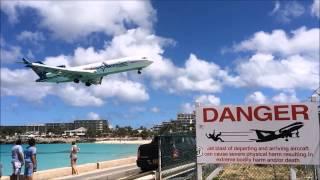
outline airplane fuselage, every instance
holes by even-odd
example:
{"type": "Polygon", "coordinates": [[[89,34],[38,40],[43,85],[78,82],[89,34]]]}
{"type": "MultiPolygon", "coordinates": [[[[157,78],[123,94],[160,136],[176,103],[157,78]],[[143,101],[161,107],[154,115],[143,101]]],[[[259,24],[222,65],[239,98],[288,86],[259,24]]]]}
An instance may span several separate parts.
{"type": "Polygon", "coordinates": [[[104,76],[111,74],[129,71],[133,70],[137,70],[140,75],[142,69],[152,64],[152,61],[148,60],[144,57],[142,58],[126,58],[111,60],[79,66],[73,67],[66,67],[60,66],[54,67],[42,64],[43,63],[32,63],[27,66],[31,67],[40,77],[36,82],[53,82],[57,83],[74,81],[75,82],[83,82],[87,84],[100,84],[103,77],[104,76]],[[53,72],[45,72],[41,77],[37,71],[39,69],[49,69],[54,68],[53,72]],[[70,71],[70,75],[68,75],[68,71],[70,71]]]}
{"type": "Polygon", "coordinates": [[[298,122],[291,124],[276,131],[271,131],[255,130],[259,139],[255,141],[258,142],[265,142],[274,140],[280,138],[286,138],[286,142],[288,137],[292,137],[293,133],[296,132],[296,136],[298,134],[298,130],[303,127],[303,123],[301,122],[298,122]],[[262,133],[266,133],[269,135],[262,135],[262,133]]]}

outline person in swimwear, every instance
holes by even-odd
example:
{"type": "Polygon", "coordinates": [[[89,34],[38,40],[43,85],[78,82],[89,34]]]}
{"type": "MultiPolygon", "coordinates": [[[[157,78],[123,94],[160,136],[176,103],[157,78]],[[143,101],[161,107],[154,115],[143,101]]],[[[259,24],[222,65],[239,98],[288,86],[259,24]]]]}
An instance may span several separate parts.
{"type": "Polygon", "coordinates": [[[71,167],[72,169],[72,175],[77,174],[78,174],[78,171],[76,167],[77,158],[77,154],[80,150],[80,149],[76,144],[75,142],[72,142],[72,146],[70,152],[71,167]]]}

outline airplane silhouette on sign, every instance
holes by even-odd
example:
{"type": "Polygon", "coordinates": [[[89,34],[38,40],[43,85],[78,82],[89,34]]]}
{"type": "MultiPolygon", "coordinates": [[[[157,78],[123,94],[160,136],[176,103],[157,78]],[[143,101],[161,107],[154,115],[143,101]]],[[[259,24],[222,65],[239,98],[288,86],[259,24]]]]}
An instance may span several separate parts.
{"type": "Polygon", "coordinates": [[[295,137],[299,138],[299,129],[304,126],[302,122],[295,122],[276,131],[261,130],[257,130],[253,129],[251,130],[255,131],[258,138],[259,139],[250,139],[258,142],[264,142],[271,141],[275,140],[279,138],[285,138],[285,141],[288,141],[289,136],[291,139],[295,133],[295,137]]]}

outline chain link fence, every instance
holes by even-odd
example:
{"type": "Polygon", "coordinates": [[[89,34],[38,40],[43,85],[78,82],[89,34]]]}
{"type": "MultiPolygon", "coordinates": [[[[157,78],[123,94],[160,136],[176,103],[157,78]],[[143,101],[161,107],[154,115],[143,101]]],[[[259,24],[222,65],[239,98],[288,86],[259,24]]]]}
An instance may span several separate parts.
{"type": "Polygon", "coordinates": [[[195,136],[193,135],[183,134],[173,135],[175,134],[171,134],[169,135],[165,135],[159,136],[160,140],[161,158],[161,169],[164,170],[183,165],[196,162],[196,147],[195,136]]]}
{"type": "Polygon", "coordinates": [[[161,173],[160,173],[162,177],[167,177],[167,179],[195,179],[196,171],[195,173],[196,151],[196,146],[195,135],[189,134],[183,134],[173,134],[163,135],[159,136],[159,144],[161,156],[160,163],[161,164],[160,169],[161,173]]]}
{"type": "MultiPolygon", "coordinates": [[[[318,179],[316,170],[314,166],[307,166],[301,165],[297,166],[283,165],[249,165],[233,164],[228,165],[223,165],[223,169],[215,177],[210,179],[215,180],[234,180],[232,179],[241,180],[287,180],[291,179],[292,173],[290,169],[291,167],[294,171],[296,179],[307,180],[314,180],[318,179]]],[[[207,179],[210,174],[214,170],[219,166],[211,164],[207,164],[202,166],[202,178],[207,179]]]]}
{"type": "MultiPolygon", "coordinates": [[[[201,167],[202,179],[207,179],[211,173],[219,167],[223,167],[216,176],[208,179],[217,180],[286,180],[291,178],[292,173],[294,173],[296,178],[305,180],[307,179],[314,180],[318,179],[317,176],[316,166],[297,165],[293,166],[287,165],[253,165],[231,164],[220,165],[216,164],[203,164],[201,167]]],[[[163,135],[159,136],[159,144],[161,156],[160,163],[161,165],[159,169],[163,172],[167,172],[176,169],[180,167],[181,171],[176,171],[175,170],[176,175],[170,177],[168,174],[166,179],[173,179],[177,180],[182,179],[186,180],[201,179],[197,173],[196,164],[196,143],[194,135],[186,134],[171,134],[167,135],[163,135]],[[189,168],[183,168],[187,166],[189,168]]]]}

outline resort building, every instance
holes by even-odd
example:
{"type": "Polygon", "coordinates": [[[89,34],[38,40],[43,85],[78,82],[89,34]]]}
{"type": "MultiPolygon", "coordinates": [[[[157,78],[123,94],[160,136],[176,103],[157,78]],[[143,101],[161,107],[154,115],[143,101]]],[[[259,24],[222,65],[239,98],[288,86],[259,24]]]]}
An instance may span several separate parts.
{"type": "Polygon", "coordinates": [[[191,113],[179,113],[177,114],[177,118],[176,120],[166,121],[161,123],[161,124],[153,126],[152,130],[156,133],[167,132],[167,133],[176,132],[195,132],[195,112],[191,113]]]}
{"type": "Polygon", "coordinates": [[[108,124],[107,120],[75,120],[74,123],[74,128],[78,128],[83,127],[89,130],[95,131],[97,132],[101,132],[105,130],[108,126],[108,124]]]}
{"type": "Polygon", "coordinates": [[[195,112],[191,113],[179,113],[177,116],[177,120],[175,122],[176,126],[178,131],[183,132],[193,131],[195,127],[195,112]]]}
{"type": "Polygon", "coordinates": [[[30,125],[14,126],[0,126],[0,134],[1,136],[8,135],[25,135],[23,134],[32,135],[39,135],[43,136],[47,135],[52,136],[59,136],[65,133],[65,131],[69,132],[70,130],[74,130],[79,128],[81,127],[85,128],[90,131],[97,132],[102,132],[107,129],[108,129],[108,121],[106,120],[75,120],[74,122],[62,123],[56,123],[34,124],[30,125]]]}
{"type": "Polygon", "coordinates": [[[49,130],[55,129],[57,128],[63,130],[61,131],[70,130],[74,129],[74,123],[46,123],[45,125],[48,131],[49,130]]]}
{"type": "Polygon", "coordinates": [[[87,129],[83,127],[80,127],[80,128],[72,130],[68,130],[64,131],[65,132],[61,135],[66,136],[85,136],[87,131],[87,129]]]}

